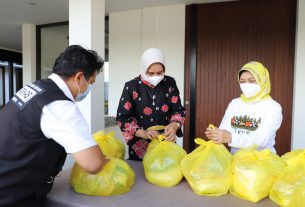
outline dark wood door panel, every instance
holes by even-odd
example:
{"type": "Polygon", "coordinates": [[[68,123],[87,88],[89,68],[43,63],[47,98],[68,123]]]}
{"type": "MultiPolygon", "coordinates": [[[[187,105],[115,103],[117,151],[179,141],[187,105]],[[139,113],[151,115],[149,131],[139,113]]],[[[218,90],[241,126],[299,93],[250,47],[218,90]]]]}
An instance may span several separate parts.
{"type": "MultiPolygon", "coordinates": [[[[282,154],[290,150],[293,91],[294,57],[296,5],[296,0],[247,0],[241,1],[196,5],[188,6],[186,12],[186,74],[193,70],[190,66],[190,61],[194,54],[190,52],[192,48],[191,44],[193,35],[190,31],[196,31],[196,69],[196,78],[192,80],[189,75],[186,75],[185,96],[185,100],[195,103],[195,113],[186,125],[186,136],[184,140],[186,146],[192,146],[193,137],[186,137],[191,133],[188,131],[190,125],[195,124],[195,132],[193,133],[195,137],[204,137],[204,133],[205,129],[210,122],[219,125],[224,114],[226,107],[232,99],[239,96],[241,94],[237,80],[237,74],[240,68],[246,63],[253,60],[261,62],[269,69],[272,87],[271,94],[274,99],[281,104],[284,118],[280,129],[277,134],[276,147],[277,151],[282,154]],[[191,91],[189,86],[192,82],[196,81],[195,98],[190,96],[191,91]],[[189,27],[196,16],[196,30],[189,27]]],[[[192,111],[187,106],[188,112],[192,111]]]]}

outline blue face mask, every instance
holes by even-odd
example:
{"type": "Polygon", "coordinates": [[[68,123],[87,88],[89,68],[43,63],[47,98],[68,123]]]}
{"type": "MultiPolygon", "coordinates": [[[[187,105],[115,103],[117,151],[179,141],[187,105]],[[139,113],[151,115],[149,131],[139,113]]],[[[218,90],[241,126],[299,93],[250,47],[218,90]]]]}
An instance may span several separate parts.
{"type": "Polygon", "coordinates": [[[92,86],[92,85],[87,83],[86,79],[85,79],[87,86],[87,88],[85,92],[81,93],[80,90],[79,85],[78,88],[79,91],[75,99],[76,102],[79,102],[86,98],[86,96],[90,93],[92,86]]]}

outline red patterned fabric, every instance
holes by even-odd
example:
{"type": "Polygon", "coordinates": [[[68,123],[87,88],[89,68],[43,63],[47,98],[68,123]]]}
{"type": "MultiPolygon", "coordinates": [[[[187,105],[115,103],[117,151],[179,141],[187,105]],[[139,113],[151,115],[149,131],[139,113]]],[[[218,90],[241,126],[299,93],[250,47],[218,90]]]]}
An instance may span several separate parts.
{"type": "Polygon", "coordinates": [[[171,99],[172,104],[173,103],[177,103],[177,102],[179,98],[178,96],[173,96],[171,99]]]}
{"type": "Polygon", "coordinates": [[[131,103],[127,101],[124,105],[124,107],[126,110],[130,110],[131,106],[131,103]]]}
{"type": "Polygon", "coordinates": [[[134,100],[138,97],[138,93],[135,91],[133,91],[133,100],[134,100]]]}
{"type": "Polygon", "coordinates": [[[143,111],[144,114],[147,115],[151,115],[152,113],[152,109],[148,107],[146,107],[143,111]]]}
{"type": "Polygon", "coordinates": [[[186,117],[182,117],[181,114],[174,114],[173,116],[172,114],[171,121],[172,122],[177,122],[181,124],[182,126],[184,124],[185,118],[186,117]]]}
{"type": "Polygon", "coordinates": [[[164,104],[161,109],[163,112],[167,112],[169,108],[166,104],[164,104]]]}
{"type": "Polygon", "coordinates": [[[135,119],[131,122],[132,123],[126,122],[124,125],[124,129],[123,136],[125,139],[127,141],[133,138],[135,133],[136,133],[136,131],[140,128],[137,123],[135,119]]]}
{"type": "Polygon", "coordinates": [[[146,141],[142,139],[139,139],[132,147],[133,150],[139,158],[143,159],[144,156],[148,147],[148,144],[150,144],[146,141]]]}

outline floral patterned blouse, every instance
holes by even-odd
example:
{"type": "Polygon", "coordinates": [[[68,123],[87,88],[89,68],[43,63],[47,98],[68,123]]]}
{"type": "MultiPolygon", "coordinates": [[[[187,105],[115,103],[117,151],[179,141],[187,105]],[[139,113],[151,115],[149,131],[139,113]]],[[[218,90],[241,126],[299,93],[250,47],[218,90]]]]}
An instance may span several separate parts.
{"type": "MultiPolygon", "coordinates": [[[[135,136],[136,131],[139,129],[146,129],[152,126],[159,125],[167,125],[171,122],[177,122],[183,125],[185,118],[185,109],[181,104],[179,93],[175,80],[169,76],[165,76],[163,80],[156,86],[154,86],[143,80],[139,76],[130,81],[125,84],[119,104],[116,117],[118,124],[129,147],[129,159],[136,160],[142,160],[146,151],[149,141],[135,136]]],[[[177,132],[178,137],[182,137],[182,132],[180,128],[177,132]]]]}

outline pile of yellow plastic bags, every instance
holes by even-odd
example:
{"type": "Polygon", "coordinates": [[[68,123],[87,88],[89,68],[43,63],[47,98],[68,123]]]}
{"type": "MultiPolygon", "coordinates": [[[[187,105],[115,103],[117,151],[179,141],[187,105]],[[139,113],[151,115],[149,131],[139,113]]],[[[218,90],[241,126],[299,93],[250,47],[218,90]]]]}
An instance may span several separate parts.
{"type": "MultiPolygon", "coordinates": [[[[297,150],[287,153],[281,157],[273,153],[268,149],[258,151],[255,146],[237,151],[233,156],[229,152],[223,144],[216,144],[211,141],[206,141],[200,138],[195,139],[195,143],[199,146],[192,152],[187,154],[182,147],[172,142],[166,141],[164,135],[158,135],[149,145],[143,160],[143,164],[146,180],[152,184],[164,187],[171,187],[176,185],[185,177],[193,191],[198,195],[217,196],[223,195],[229,192],[238,197],[253,202],[257,202],[269,196],[271,200],[283,207],[299,207],[304,206],[305,200],[305,150],[297,150]]],[[[75,163],[73,167],[70,178],[71,185],[76,192],[88,195],[103,196],[109,196],[118,195],[129,192],[134,184],[135,180],[135,174],[131,167],[124,161],[125,149],[123,143],[114,137],[114,133],[105,134],[102,130],[93,135],[100,148],[110,160],[101,171],[95,175],[91,175],[85,172],[75,163]]],[[[165,126],[157,126],[162,130],[165,126]]]]}

